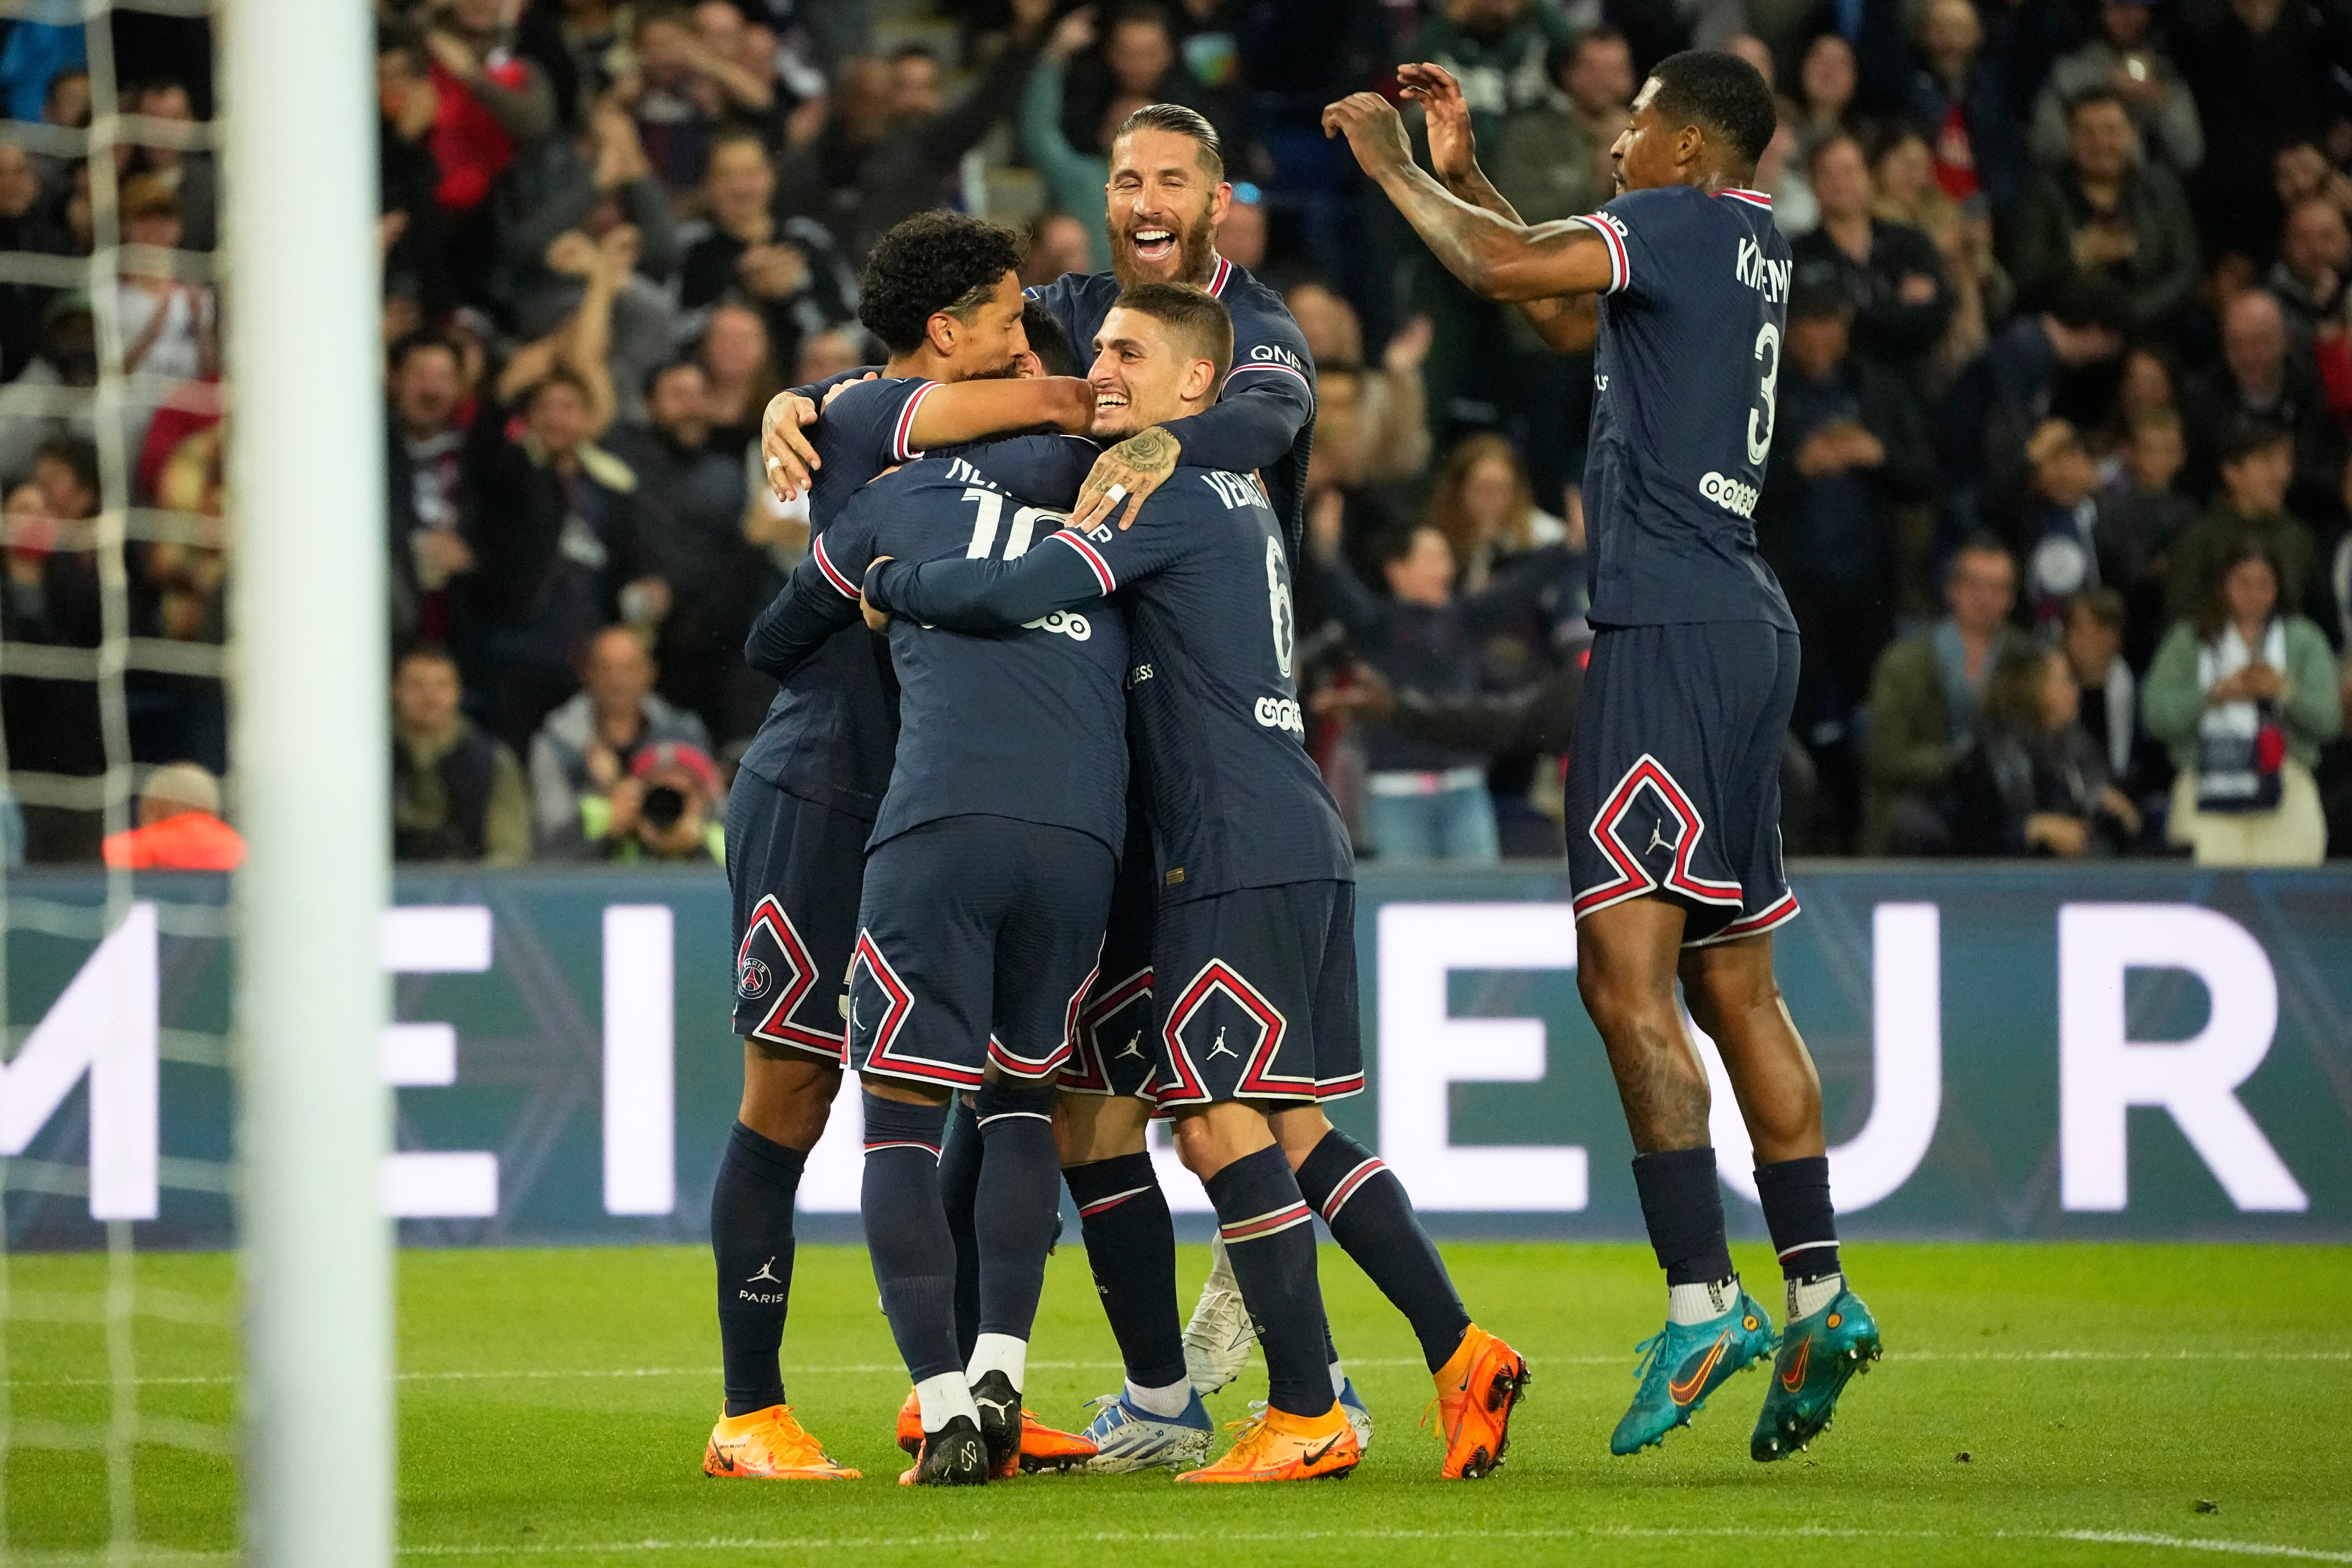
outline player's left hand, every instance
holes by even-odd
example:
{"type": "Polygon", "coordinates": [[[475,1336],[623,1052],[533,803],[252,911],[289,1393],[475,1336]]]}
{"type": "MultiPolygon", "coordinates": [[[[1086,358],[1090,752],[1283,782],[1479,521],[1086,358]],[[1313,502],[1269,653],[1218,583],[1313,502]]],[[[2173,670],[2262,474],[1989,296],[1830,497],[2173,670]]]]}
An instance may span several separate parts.
{"type": "Polygon", "coordinates": [[[1412,147],[1401,117],[1391,104],[1376,93],[1360,91],[1327,107],[1320,120],[1328,138],[1344,133],[1362,169],[1374,177],[1412,164],[1412,147]]]}
{"type": "Polygon", "coordinates": [[[877,555],[869,564],[860,588],[860,609],[862,617],[869,630],[876,633],[887,632],[890,618],[889,612],[877,605],[865,593],[865,583],[871,580],[873,573],[892,557],[886,555],[877,555]]]}
{"type": "Polygon", "coordinates": [[[1397,68],[1402,95],[1424,108],[1432,168],[1440,179],[1450,184],[1467,176],[1475,165],[1475,142],[1467,105],[1457,80],[1445,68],[1433,63],[1403,64],[1397,68]]]}
{"type": "Polygon", "coordinates": [[[794,392],[778,392],[763,412],[761,443],[766,474],[778,501],[788,501],[811,489],[814,472],[822,463],[803,429],[819,417],[818,405],[794,392]]]}
{"type": "Polygon", "coordinates": [[[1161,426],[1153,426],[1111,447],[1097,458],[1082,487],[1069,526],[1082,532],[1108,521],[1124,504],[1117,525],[1122,530],[1131,527],[1144,501],[1169,478],[1177,463],[1179,449],[1176,438],[1161,426]]]}

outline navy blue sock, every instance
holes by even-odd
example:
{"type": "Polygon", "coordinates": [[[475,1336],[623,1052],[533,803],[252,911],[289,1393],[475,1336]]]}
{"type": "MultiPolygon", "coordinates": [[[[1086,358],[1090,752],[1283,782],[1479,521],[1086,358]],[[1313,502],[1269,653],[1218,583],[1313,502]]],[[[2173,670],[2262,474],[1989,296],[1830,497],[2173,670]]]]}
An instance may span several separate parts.
{"type": "Polygon", "coordinates": [[[793,1211],[797,1189],[805,1165],[806,1153],[770,1141],[738,1121],[733,1127],[714,1183],[710,1224],[716,1270],[727,1415],[740,1415],[786,1402],[780,1368],[780,1346],[786,1318],[794,1253],[793,1211]]]}
{"type": "Polygon", "coordinates": [[[981,1268],[974,1210],[981,1181],[982,1145],[973,1110],[960,1093],[951,1101],[937,1177],[948,1224],[956,1249],[954,1305],[959,1352],[968,1365],[980,1328],[981,1268]]]}
{"type": "Polygon", "coordinates": [[[956,1347],[953,1300],[955,1255],[939,1191],[937,1163],[948,1107],[885,1100],[867,1090],[863,1095],[866,1125],[861,1209],[871,1263],[896,1342],[914,1382],[963,1369],[956,1347]]]}
{"type": "Polygon", "coordinates": [[[1278,1146],[1271,1146],[1229,1163],[1205,1182],[1245,1306],[1256,1324],[1268,1368],[1270,1406],[1289,1414],[1310,1417],[1322,1415],[1333,1407],[1311,1214],[1286,1158],[1278,1146]]]}
{"type": "Polygon", "coordinates": [[[1186,1380],[1176,1286],[1172,1220],[1149,1153],[1138,1152],[1069,1167],[1062,1173],[1080,1214],[1082,1235],[1097,1289],[1123,1358],[1127,1378],[1142,1388],[1164,1388],[1186,1380]]]}
{"type": "Polygon", "coordinates": [[[1058,1155],[1051,1120],[1055,1089],[1013,1089],[987,1085],[976,1096],[977,1122],[985,1146],[975,1211],[980,1258],[980,1332],[1029,1340],[1034,1323],[1047,1255],[1054,1242],[1060,1186],[1058,1155]]]}
{"type": "Polygon", "coordinates": [[[1711,1283],[1733,1278],[1713,1148],[1706,1147],[1636,1155],[1633,1166],[1649,1237],[1670,1286],[1711,1283]]]}
{"type": "Polygon", "coordinates": [[[1759,1200],[1786,1279],[1810,1279],[1842,1271],[1826,1156],[1812,1156],[1755,1166],[1759,1200]]]}
{"type": "Polygon", "coordinates": [[[1420,1224],[1402,1183],[1370,1151],[1335,1128],[1322,1139],[1297,1169],[1297,1182],[1304,1197],[1327,1224],[1334,1238],[1410,1322],[1432,1373],[1443,1367],[1459,1346],[1471,1321],[1434,1246],[1420,1224]]]}

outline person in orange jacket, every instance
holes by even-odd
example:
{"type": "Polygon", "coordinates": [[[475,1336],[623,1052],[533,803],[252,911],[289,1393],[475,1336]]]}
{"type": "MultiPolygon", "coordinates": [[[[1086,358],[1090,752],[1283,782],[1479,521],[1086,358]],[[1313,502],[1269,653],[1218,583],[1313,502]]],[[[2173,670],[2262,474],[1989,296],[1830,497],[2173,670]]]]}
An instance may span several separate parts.
{"type": "Polygon", "coordinates": [[[210,773],[196,763],[177,763],[156,769],[149,777],[138,803],[138,826],[106,837],[101,847],[104,864],[113,868],[228,870],[241,863],[245,848],[241,837],[220,818],[220,786],[210,773]]]}

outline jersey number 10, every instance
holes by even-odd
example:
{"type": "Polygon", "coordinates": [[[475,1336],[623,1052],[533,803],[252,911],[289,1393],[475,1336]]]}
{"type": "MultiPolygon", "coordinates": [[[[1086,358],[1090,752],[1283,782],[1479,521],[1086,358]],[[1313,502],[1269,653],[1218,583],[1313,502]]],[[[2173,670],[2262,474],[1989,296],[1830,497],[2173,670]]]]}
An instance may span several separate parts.
{"type": "MultiPolygon", "coordinates": [[[[989,558],[996,542],[1005,497],[1000,492],[973,487],[963,491],[963,500],[978,502],[978,512],[965,557],[969,559],[989,558]]],[[[1038,521],[1049,521],[1055,531],[1068,522],[1066,514],[1041,508],[1025,506],[1017,509],[1006,536],[1002,559],[1010,561],[1024,555],[1031,545],[1038,521]]]]}

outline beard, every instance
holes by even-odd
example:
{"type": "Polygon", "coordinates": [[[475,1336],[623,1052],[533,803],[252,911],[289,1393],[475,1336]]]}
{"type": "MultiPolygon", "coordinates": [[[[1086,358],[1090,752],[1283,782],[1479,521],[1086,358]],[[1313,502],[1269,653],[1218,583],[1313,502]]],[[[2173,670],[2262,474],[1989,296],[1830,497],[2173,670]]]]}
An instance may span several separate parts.
{"type": "MultiPolygon", "coordinates": [[[[1178,269],[1172,281],[1193,283],[1205,287],[1213,272],[1214,249],[1214,226],[1206,208],[1191,228],[1178,232],[1178,269]]],[[[1132,248],[1131,231],[1123,233],[1107,223],[1115,277],[1123,288],[1155,279],[1147,278],[1139,270],[1132,248]]]]}

